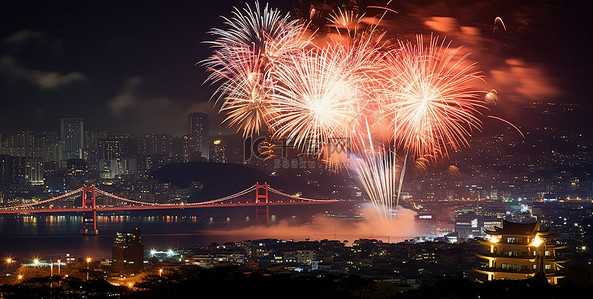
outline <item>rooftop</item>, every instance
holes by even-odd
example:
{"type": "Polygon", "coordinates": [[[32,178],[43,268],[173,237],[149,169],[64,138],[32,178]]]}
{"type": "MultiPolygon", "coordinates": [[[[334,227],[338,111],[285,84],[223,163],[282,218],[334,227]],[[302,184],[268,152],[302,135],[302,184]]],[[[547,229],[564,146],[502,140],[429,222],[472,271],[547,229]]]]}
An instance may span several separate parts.
{"type": "Polygon", "coordinates": [[[503,226],[502,228],[495,226],[495,230],[493,231],[486,230],[486,233],[491,234],[500,234],[521,235],[530,235],[534,234],[538,232],[543,232],[548,230],[541,230],[539,221],[534,222],[530,223],[516,223],[503,220],[503,226]]]}

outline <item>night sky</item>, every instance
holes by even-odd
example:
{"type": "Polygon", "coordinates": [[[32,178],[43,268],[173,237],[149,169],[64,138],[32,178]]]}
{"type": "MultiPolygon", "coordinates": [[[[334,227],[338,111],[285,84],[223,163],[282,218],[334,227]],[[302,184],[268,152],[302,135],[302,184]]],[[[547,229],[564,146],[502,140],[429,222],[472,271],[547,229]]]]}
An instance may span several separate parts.
{"type": "MultiPolygon", "coordinates": [[[[201,111],[216,114],[210,98],[214,88],[203,85],[206,73],[197,63],[209,55],[209,48],[201,42],[210,39],[206,32],[213,27],[224,27],[221,15],[229,15],[233,5],[243,6],[243,1],[21,1],[0,1],[0,132],[7,133],[19,130],[58,130],[60,117],[84,117],[86,129],[132,132],[136,134],[150,132],[180,135],[185,133],[188,112],[201,111]]],[[[384,24],[390,35],[401,38],[411,38],[418,33],[445,36],[472,53],[470,59],[477,61],[485,76],[484,90],[497,89],[501,102],[493,111],[520,125],[527,120],[516,109],[529,102],[549,100],[582,104],[587,109],[591,108],[590,89],[592,62],[591,22],[592,1],[394,1],[388,6],[400,13],[388,15],[384,24]],[[493,22],[497,15],[504,20],[507,30],[493,22]]],[[[270,2],[290,10],[295,3],[286,0],[270,2]]],[[[384,5],[385,1],[361,1],[361,10],[368,5],[384,5]]],[[[220,123],[220,117],[212,117],[213,125],[220,123]]]]}

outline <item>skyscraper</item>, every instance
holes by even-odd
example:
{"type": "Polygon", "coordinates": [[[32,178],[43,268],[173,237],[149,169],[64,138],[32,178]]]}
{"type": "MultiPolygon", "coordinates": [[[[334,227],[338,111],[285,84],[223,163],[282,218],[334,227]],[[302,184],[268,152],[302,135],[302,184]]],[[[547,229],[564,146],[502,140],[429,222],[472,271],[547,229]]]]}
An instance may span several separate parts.
{"type": "Polygon", "coordinates": [[[115,232],[112,249],[112,268],[114,272],[127,273],[132,273],[136,274],[142,271],[144,254],[144,246],[141,241],[139,228],[135,228],[131,233],[115,232]]]}
{"type": "Polygon", "coordinates": [[[62,118],[60,125],[60,160],[77,159],[82,159],[82,149],[84,146],[84,133],[83,118],[62,118]]]}
{"type": "Polygon", "coordinates": [[[190,139],[193,150],[200,152],[201,156],[209,160],[209,121],[208,114],[199,112],[189,113],[189,130],[188,135],[190,139]]]}

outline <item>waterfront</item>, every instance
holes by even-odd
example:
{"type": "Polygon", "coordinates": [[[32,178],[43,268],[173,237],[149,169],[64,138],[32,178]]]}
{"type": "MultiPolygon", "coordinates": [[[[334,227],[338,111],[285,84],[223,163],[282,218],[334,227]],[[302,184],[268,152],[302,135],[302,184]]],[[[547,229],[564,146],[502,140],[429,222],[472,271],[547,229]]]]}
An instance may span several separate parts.
{"type": "Polygon", "coordinates": [[[276,238],[300,240],[311,239],[311,240],[334,239],[353,241],[359,238],[378,238],[393,242],[402,241],[406,238],[415,237],[426,229],[420,230],[415,223],[413,211],[403,210],[400,221],[408,225],[407,229],[388,235],[378,230],[369,229],[372,219],[368,214],[365,220],[360,223],[344,221],[322,216],[323,210],[296,211],[292,209],[278,210],[273,214],[273,222],[271,226],[254,225],[250,209],[237,209],[219,210],[214,209],[200,212],[181,211],[174,214],[163,212],[118,214],[98,216],[99,236],[84,236],[79,233],[83,216],[77,214],[63,215],[24,215],[0,217],[0,254],[26,260],[36,257],[47,258],[56,258],[69,253],[76,257],[110,258],[113,233],[117,231],[130,231],[137,227],[141,230],[142,241],[146,251],[152,249],[189,248],[216,242],[220,243],[263,238],[276,238]]]}

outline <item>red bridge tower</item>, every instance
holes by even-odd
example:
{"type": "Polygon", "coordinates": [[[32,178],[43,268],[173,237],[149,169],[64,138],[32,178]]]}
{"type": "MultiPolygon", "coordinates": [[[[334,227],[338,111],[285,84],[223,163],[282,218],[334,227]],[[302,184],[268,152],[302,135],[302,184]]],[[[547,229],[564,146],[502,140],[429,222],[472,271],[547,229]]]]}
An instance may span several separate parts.
{"type": "Polygon", "coordinates": [[[83,186],[82,191],[82,208],[87,208],[88,205],[91,205],[92,210],[88,212],[83,212],[83,221],[82,225],[81,234],[90,235],[97,235],[98,233],[97,225],[96,206],[96,197],[95,186],[94,185],[90,186],[83,186]],[[90,199],[88,196],[89,191],[92,193],[92,197],[90,199]]]}
{"type": "Polygon", "coordinates": [[[258,223],[265,221],[266,224],[270,224],[269,207],[268,185],[267,182],[262,185],[256,182],[255,197],[255,203],[259,205],[256,206],[255,222],[258,223]],[[259,192],[261,188],[263,192],[259,192]]]}

